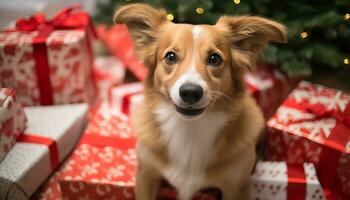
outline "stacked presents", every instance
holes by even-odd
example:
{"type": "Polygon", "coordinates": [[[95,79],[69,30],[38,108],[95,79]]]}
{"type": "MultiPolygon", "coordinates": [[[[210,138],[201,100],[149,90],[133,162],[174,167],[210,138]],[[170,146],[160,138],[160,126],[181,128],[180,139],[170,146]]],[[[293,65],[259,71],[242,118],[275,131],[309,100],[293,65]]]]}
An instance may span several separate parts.
{"type": "MultiPolygon", "coordinates": [[[[38,14],[28,19],[18,19],[14,28],[9,28],[0,32],[0,199],[103,199],[133,199],[134,175],[136,164],[135,139],[129,117],[135,107],[143,98],[143,80],[147,72],[135,55],[131,38],[125,26],[117,25],[108,30],[99,26],[99,36],[114,56],[93,58],[92,42],[97,36],[89,15],[76,5],[63,10],[51,19],[45,19],[44,15],[38,14]],[[131,83],[124,83],[131,73],[135,81],[131,83]]],[[[263,148],[263,161],[259,161],[251,177],[251,199],[350,199],[350,96],[340,91],[303,81],[298,84],[276,68],[259,63],[257,71],[246,74],[244,80],[249,91],[263,111],[267,126],[263,148]]],[[[216,189],[199,192],[193,199],[220,199],[220,193],[216,189]]],[[[165,184],[159,192],[160,199],[176,199],[176,193],[173,189],[165,184]]]]}

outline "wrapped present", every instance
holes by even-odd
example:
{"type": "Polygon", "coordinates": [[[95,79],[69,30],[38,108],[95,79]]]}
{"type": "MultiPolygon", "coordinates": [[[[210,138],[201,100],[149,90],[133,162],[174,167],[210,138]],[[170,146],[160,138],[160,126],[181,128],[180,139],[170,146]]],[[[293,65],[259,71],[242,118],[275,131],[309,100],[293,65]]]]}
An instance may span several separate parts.
{"type": "Polygon", "coordinates": [[[297,81],[288,77],[287,75],[283,73],[278,69],[266,64],[259,63],[257,67],[256,71],[245,74],[244,79],[249,91],[256,100],[258,104],[262,110],[265,118],[267,120],[272,116],[279,106],[292,90],[296,85],[297,81]]]}
{"type": "MultiPolygon", "coordinates": [[[[128,117],[120,114],[111,112],[109,105],[105,103],[100,104],[95,107],[90,108],[88,116],[88,124],[86,129],[83,135],[98,135],[106,137],[115,137],[129,139],[134,138],[133,134],[128,117]]],[[[43,184],[39,191],[36,193],[32,199],[49,200],[59,200],[63,199],[61,189],[59,185],[59,179],[63,178],[67,175],[66,171],[67,167],[66,166],[71,164],[70,159],[66,160],[62,165],[45,184],[43,184]]]]}
{"type": "Polygon", "coordinates": [[[110,28],[108,30],[106,26],[98,26],[98,32],[101,39],[104,43],[109,51],[113,54],[125,64],[127,69],[139,80],[144,80],[147,75],[147,68],[143,64],[143,63],[136,55],[134,51],[135,49],[131,36],[126,25],[114,25],[110,28]]]}
{"type": "Polygon", "coordinates": [[[75,150],[65,166],[62,170],[62,179],[59,180],[62,194],[65,199],[78,199],[84,197],[92,199],[103,199],[110,198],[129,199],[133,197],[134,173],[136,162],[136,157],[134,148],[135,142],[134,138],[125,139],[109,136],[110,137],[95,135],[84,135],[79,145],[75,150]]]}
{"type": "Polygon", "coordinates": [[[93,82],[90,80],[92,76],[92,65],[93,57],[91,49],[91,41],[93,33],[89,15],[85,12],[80,10],[76,5],[63,10],[50,20],[46,20],[44,15],[37,14],[28,19],[18,19],[14,28],[4,30],[0,32],[0,87],[6,87],[15,89],[19,100],[22,104],[27,106],[36,105],[46,105],[85,102],[92,101],[94,96],[94,89],[93,82]]]}
{"type": "Polygon", "coordinates": [[[85,126],[86,120],[87,104],[77,104],[75,105],[40,107],[28,107],[24,109],[28,119],[27,127],[24,131],[18,138],[16,143],[0,164],[0,199],[14,199],[19,200],[24,199],[28,199],[34,192],[49,176],[66,157],[72,150],[76,144],[85,126]]]}
{"type": "Polygon", "coordinates": [[[125,68],[124,64],[114,57],[97,57],[94,62],[93,75],[94,73],[94,80],[96,84],[97,94],[98,98],[102,100],[107,100],[108,98],[109,92],[111,88],[120,84],[123,82],[125,74],[125,68]]]}
{"type": "Polygon", "coordinates": [[[285,199],[292,200],[296,199],[300,200],[305,199],[311,200],[312,199],[320,199],[318,200],[326,199],[321,185],[317,177],[316,173],[316,169],[312,163],[296,164],[286,164],[286,162],[269,162],[259,161],[257,164],[253,174],[251,176],[251,187],[250,189],[251,199],[270,200],[281,200],[285,199]]]}
{"type": "Polygon", "coordinates": [[[15,143],[16,139],[21,134],[24,129],[26,125],[26,116],[21,105],[17,100],[16,95],[14,90],[6,88],[0,88],[0,161],[3,159],[15,143]]]}
{"type": "Polygon", "coordinates": [[[298,86],[288,97],[278,109],[274,116],[268,122],[268,126],[269,132],[267,137],[266,154],[267,159],[272,160],[284,160],[292,164],[297,163],[310,162],[314,163],[317,169],[318,176],[323,186],[327,188],[341,190],[340,192],[349,196],[350,192],[350,95],[344,93],[340,91],[304,81],[302,81],[298,86]]]}
{"type": "Polygon", "coordinates": [[[109,103],[113,110],[121,112],[125,114],[126,115],[128,115],[133,112],[133,109],[142,101],[144,96],[143,91],[143,85],[140,81],[135,83],[125,84],[118,87],[115,87],[111,89],[110,94],[110,98],[109,103]]]}

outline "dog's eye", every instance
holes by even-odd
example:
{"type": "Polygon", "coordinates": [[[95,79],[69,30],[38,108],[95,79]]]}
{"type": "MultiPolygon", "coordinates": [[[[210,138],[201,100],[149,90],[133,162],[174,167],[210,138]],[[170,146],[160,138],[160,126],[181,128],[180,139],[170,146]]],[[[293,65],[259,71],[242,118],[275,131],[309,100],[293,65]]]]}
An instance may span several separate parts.
{"type": "Polygon", "coordinates": [[[210,53],[207,59],[207,63],[210,65],[215,66],[220,66],[222,62],[222,58],[216,53],[212,53],[211,55],[210,53]]]}
{"type": "Polygon", "coordinates": [[[167,52],[164,59],[165,59],[166,63],[170,65],[175,64],[177,61],[177,57],[175,53],[171,51],[169,52],[167,52]]]}

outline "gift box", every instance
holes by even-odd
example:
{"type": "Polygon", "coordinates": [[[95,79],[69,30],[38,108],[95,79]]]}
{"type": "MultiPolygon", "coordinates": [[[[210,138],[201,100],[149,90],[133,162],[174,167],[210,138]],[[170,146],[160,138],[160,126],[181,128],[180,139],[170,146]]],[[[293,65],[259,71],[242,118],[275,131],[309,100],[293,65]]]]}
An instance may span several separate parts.
{"type": "Polygon", "coordinates": [[[24,109],[28,119],[27,127],[24,131],[18,138],[16,143],[0,164],[0,199],[14,199],[19,200],[24,199],[28,199],[34,192],[49,176],[66,157],[72,150],[76,144],[85,126],[86,120],[87,104],[77,104],[75,105],[40,107],[28,107],[24,109]]]}
{"type": "Polygon", "coordinates": [[[117,86],[123,82],[125,74],[125,67],[123,63],[116,58],[114,57],[104,57],[100,56],[95,59],[94,64],[93,72],[94,76],[94,80],[96,84],[97,94],[98,99],[104,100],[108,100],[109,92],[111,88],[117,86]]]}
{"type": "Polygon", "coordinates": [[[98,27],[98,32],[101,39],[109,51],[126,65],[126,68],[135,76],[137,80],[144,80],[147,75],[147,68],[144,66],[142,61],[136,56],[135,51],[135,47],[133,43],[132,38],[130,34],[126,25],[114,25],[108,29],[104,25],[98,27]]]}
{"type": "Polygon", "coordinates": [[[288,77],[287,75],[283,73],[277,68],[267,64],[259,63],[257,66],[256,71],[248,73],[244,75],[244,81],[248,88],[248,90],[256,100],[263,113],[266,120],[268,120],[272,116],[279,106],[283,101],[289,94],[296,85],[297,81],[288,77]]]}
{"type": "Polygon", "coordinates": [[[10,150],[15,143],[16,139],[21,133],[24,129],[26,125],[26,117],[23,109],[21,105],[17,100],[16,95],[14,90],[6,88],[0,88],[0,162],[6,155],[10,150]]]}
{"type": "Polygon", "coordinates": [[[288,97],[278,109],[274,115],[268,122],[268,131],[267,142],[265,154],[267,159],[272,160],[283,160],[293,164],[297,163],[310,162],[314,163],[317,169],[318,176],[323,186],[333,191],[338,190],[342,191],[332,192],[346,194],[349,198],[350,190],[350,95],[344,93],[340,91],[315,84],[303,80],[298,86],[288,97]]]}
{"type": "Polygon", "coordinates": [[[62,170],[62,179],[59,180],[62,194],[65,199],[78,199],[84,197],[92,199],[103,199],[110,198],[129,199],[133,197],[134,173],[136,162],[136,157],[134,148],[135,142],[134,138],[125,139],[109,136],[109,137],[91,134],[89,135],[84,135],[79,145],[75,150],[65,166],[62,170]]]}
{"type": "Polygon", "coordinates": [[[131,83],[112,88],[110,92],[110,98],[109,102],[111,107],[114,111],[121,112],[127,115],[131,114],[138,104],[142,101],[144,96],[143,92],[144,88],[142,83],[141,82],[137,82],[135,83],[131,83]]]}
{"type": "MultiPolygon", "coordinates": [[[[120,114],[111,112],[109,105],[105,103],[98,104],[94,107],[90,108],[88,116],[88,124],[85,131],[84,130],[84,135],[99,135],[105,137],[115,137],[129,139],[134,138],[133,134],[128,117],[120,114]]],[[[65,166],[72,165],[69,157],[45,184],[44,182],[42,186],[32,199],[43,200],[59,200],[63,199],[61,189],[59,185],[59,179],[64,178],[67,174],[65,169],[70,168],[65,166]]]]}
{"type": "Polygon", "coordinates": [[[316,199],[326,199],[321,185],[317,177],[316,173],[316,169],[312,163],[296,164],[286,164],[286,162],[277,162],[259,161],[257,164],[253,174],[251,176],[251,187],[250,189],[251,199],[270,200],[279,200],[286,199],[290,200],[299,199],[309,199],[307,200],[316,199]]]}
{"type": "Polygon", "coordinates": [[[18,19],[14,28],[4,30],[0,32],[0,87],[6,87],[15,89],[19,100],[22,104],[27,106],[38,105],[49,105],[92,101],[94,96],[94,87],[91,80],[92,74],[92,65],[93,57],[91,49],[91,41],[93,33],[90,18],[88,14],[81,10],[76,5],[65,9],[59,13],[50,20],[45,19],[45,15],[37,14],[28,19],[18,19]]]}

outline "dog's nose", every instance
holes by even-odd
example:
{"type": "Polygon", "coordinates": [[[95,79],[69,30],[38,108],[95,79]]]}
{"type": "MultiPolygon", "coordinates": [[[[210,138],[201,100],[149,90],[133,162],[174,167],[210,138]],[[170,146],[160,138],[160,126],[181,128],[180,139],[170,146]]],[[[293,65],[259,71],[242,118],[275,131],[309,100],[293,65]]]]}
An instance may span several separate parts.
{"type": "Polygon", "coordinates": [[[181,99],[185,102],[189,104],[193,104],[201,100],[201,99],[203,95],[203,90],[201,86],[194,84],[185,84],[180,87],[179,92],[181,99]]]}

